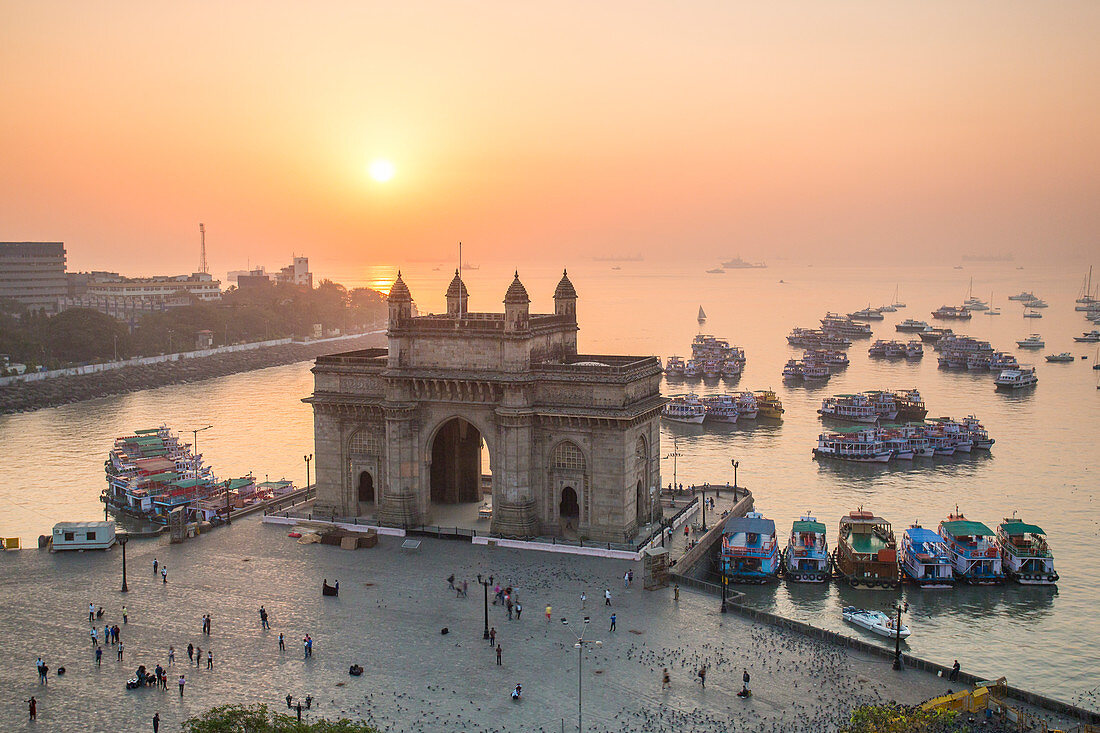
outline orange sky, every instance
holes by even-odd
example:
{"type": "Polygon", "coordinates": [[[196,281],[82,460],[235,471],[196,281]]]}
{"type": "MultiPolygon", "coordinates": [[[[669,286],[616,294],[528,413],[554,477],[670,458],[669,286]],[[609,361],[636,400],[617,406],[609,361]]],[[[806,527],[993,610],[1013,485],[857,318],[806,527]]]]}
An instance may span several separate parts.
{"type": "Polygon", "coordinates": [[[914,246],[932,257],[966,250],[1080,258],[1100,250],[1100,3],[1090,0],[1056,2],[486,2],[67,2],[0,0],[0,240],[64,240],[72,269],[111,269],[131,273],[191,271],[197,263],[197,223],[206,222],[211,270],[218,276],[251,262],[278,268],[295,252],[309,255],[315,272],[338,277],[365,264],[454,259],[455,241],[464,240],[472,261],[526,261],[640,251],[649,258],[743,254],[748,258],[911,258],[914,246]],[[370,180],[365,167],[377,156],[393,160],[398,174],[386,185],[370,180]]]}

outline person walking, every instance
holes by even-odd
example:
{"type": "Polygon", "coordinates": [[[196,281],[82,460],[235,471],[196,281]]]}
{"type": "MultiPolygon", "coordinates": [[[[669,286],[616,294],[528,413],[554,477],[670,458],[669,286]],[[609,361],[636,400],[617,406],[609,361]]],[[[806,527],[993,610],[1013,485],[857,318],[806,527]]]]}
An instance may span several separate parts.
{"type": "Polygon", "coordinates": [[[95,663],[97,667],[101,666],[102,652],[102,647],[97,646],[95,650],[95,663]]]}
{"type": "Polygon", "coordinates": [[[495,627],[492,627],[489,634],[489,644],[492,648],[495,644],[497,633],[495,627]]]}
{"type": "Polygon", "coordinates": [[[117,648],[117,661],[124,661],[123,643],[119,642],[117,648]]]}
{"type": "Polygon", "coordinates": [[[103,637],[103,643],[107,644],[111,643],[111,627],[105,624],[104,628],[103,637]]]}
{"type": "Polygon", "coordinates": [[[196,668],[200,667],[203,657],[202,651],[200,647],[196,646],[195,649],[195,660],[196,668]]]}
{"type": "Polygon", "coordinates": [[[674,584],[674,601],[677,602],[679,601],[680,591],[678,584],[674,584]]]}
{"type": "Polygon", "coordinates": [[[451,590],[456,590],[454,582],[455,578],[454,574],[452,573],[447,579],[447,581],[451,590]]]}
{"type": "Polygon", "coordinates": [[[609,588],[605,590],[605,606],[611,606],[611,594],[609,588]]]}
{"type": "Polygon", "coordinates": [[[154,557],[153,564],[153,570],[154,576],[156,576],[158,572],[158,560],[154,557]]]}
{"type": "Polygon", "coordinates": [[[187,647],[187,654],[189,659],[189,663],[195,661],[193,656],[194,652],[194,647],[192,643],[189,643],[187,647]]]}
{"type": "MultiPolygon", "coordinates": [[[[167,566],[163,565],[161,568],[161,575],[163,584],[167,584],[167,566]]],[[[181,687],[181,697],[182,695],[182,685],[181,687]]]]}
{"type": "Polygon", "coordinates": [[[616,630],[616,614],[612,613],[610,617],[610,627],[608,630],[612,632],[616,630]]]}
{"type": "Polygon", "coordinates": [[[464,579],[462,583],[461,594],[463,598],[467,598],[468,585],[467,580],[464,579]]]}
{"type": "Polygon", "coordinates": [[[282,632],[280,632],[278,642],[280,652],[285,652],[285,643],[284,636],[282,632]]]}
{"type": "Polygon", "coordinates": [[[185,679],[185,675],[181,674],[178,679],[179,694],[180,694],[181,699],[184,695],[184,689],[186,680],[185,679]]]}
{"type": "Polygon", "coordinates": [[[123,605],[121,611],[124,624],[128,623],[128,615],[127,610],[125,605],[123,605]]]}
{"type": "Polygon", "coordinates": [[[748,686],[750,681],[750,676],[746,668],[743,671],[743,686],[744,690],[749,690],[748,686]]]}
{"type": "Polygon", "coordinates": [[[624,573],[623,580],[624,585],[624,589],[627,589],[629,586],[629,573],[624,573]]]}
{"type": "Polygon", "coordinates": [[[98,636],[96,628],[93,627],[90,631],[91,642],[94,648],[99,646],[98,636]]]}
{"type": "Polygon", "coordinates": [[[706,666],[701,666],[698,671],[698,676],[701,686],[705,689],[706,670],[706,666]]]}
{"type": "Polygon", "coordinates": [[[268,615],[263,605],[261,605],[259,612],[260,617],[261,621],[261,627],[264,629],[269,629],[268,615]]]}
{"type": "Polygon", "coordinates": [[[170,646],[168,652],[168,666],[171,667],[174,663],[175,653],[174,646],[170,646]]]}
{"type": "Polygon", "coordinates": [[[502,666],[502,647],[498,644],[496,647],[496,666],[502,666]]]}
{"type": "Polygon", "coordinates": [[[309,657],[308,634],[305,638],[304,636],[302,642],[303,644],[303,660],[309,657]]]}
{"type": "Polygon", "coordinates": [[[549,623],[551,619],[551,617],[552,609],[550,605],[545,606],[545,615],[547,623],[549,623]]]}
{"type": "Polygon", "coordinates": [[[152,725],[154,733],[159,733],[160,717],[159,712],[155,712],[155,713],[152,719],[152,725]]]}
{"type": "Polygon", "coordinates": [[[582,590],[581,597],[582,610],[584,610],[586,606],[586,592],[582,590]]]}
{"type": "Polygon", "coordinates": [[[91,602],[89,605],[88,617],[89,621],[94,623],[95,617],[95,605],[91,602]]]}
{"type": "Polygon", "coordinates": [[[25,702],[28,704],[29,720],[35,722],[37,713],[37,703],[36,698],[33,696],[25,702]]]}
{"type": "Polygon", "coordinates": [[[212,651],[208,650],[207,655],[207,664],[206,668],[209,670],[213,670],[213,658],[212,651]]]}
{"type": "Polygon", "coordinates": [[[522,611],[522,605],[517,601],[515,605],[515,611],[516,615],[515,617],[517,621],[520,620],[521,615],[522,611]]]}
{"type": "Polygon", "coordinates": [[[508,598],[506,602],[506,606],[507,616],[510,621],[513,617],[513,603],[511,599],[512,598],[508,598]]]}
{"type": "Polygon", "coordinates": [[[956,658],[952,666],[952,671],[950,672],[949,679],[952,681],[957,681],[961,667],[959,662],[956,658]]]}
{"type": "Polygon", "coordinates": [[[670,678],[670,674],[667,667],[663,669],[662,686],[662,690],[670,689],[671,685],[670,678]]]}

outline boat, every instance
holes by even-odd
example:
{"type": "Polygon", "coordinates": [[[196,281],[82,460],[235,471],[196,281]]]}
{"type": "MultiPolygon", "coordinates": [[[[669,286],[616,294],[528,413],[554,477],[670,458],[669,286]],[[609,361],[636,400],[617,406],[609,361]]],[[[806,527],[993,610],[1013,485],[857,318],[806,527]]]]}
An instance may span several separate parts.
{"type": "Polygon", "coordinates": [[[1002,566],[1006,575],[1020,584],[1031,585],[1054,585],[1060,578],[1053,566],[1053,555],[1048,545],[1044,531],[1038,526],[1025,523],[1014,516],[1006,519],[998,526],[997,537],[1001,552],[1002,566]]]}
{"type": "Polygon", "coordinates": [[[783,555],[783,574],[786,579],[795,582],[822,583],[830,578],[830,562],[825,525],[810,515],[805,515],[793,523],[786,550],[783,555]]]}
{"type": "Polygon", "coordinates": [[[883,612],[875,610],[860,609],[853,606],[847,606],[842,611],[842,616],[844,620],[879,635],[890,638],[900,637],[904,639],[909,637],[911,633],[908,627],[904,624],[898,629],[896,620],[883,612]]]}
{"type": "Polygon", "coordinates": [[[734,401],[737,410],[741,419],[746,419],[751,420],[756,419],[759,411],[758,405],[754,393],[750,391],[742,391],[731,395],[734,401]]]}
{"type": "Polygon", "coordinates": [[[874,309],[880,313],[892,313],[898,310],[896,307],[891,304],[887,304],[874,309]]]}
{"type": "Polygon", "coordinates": [[[924,354],[922,343],[918,340],[910,340],[905,346],[905,358],[909,360],[915,360],[922,359],[924,354]]]}
{"type": "Polygon", "coordinates": [[[973,277],[971,277],[968,292],[968,296],[963,304],[965,307],[972,311],[981,311],[988,310],[988,305],[973,295],[973,277]]]}
{"type": "Polygon", "coordinates": [[[804,382],[822,382],[827,381],[831,376],[831,372],[827,364],[817,362],[812,360],[808,361],[804,359],[802,364],[801,375],[804,382]]]}
{"type": "Polygon", "coordinates": [[[894,294],[891,305],[896,309],[906,308],[906,303],[900,301],[898,297],[898,286],[896,285],[894,294]]]}
{"type": "Polygon", "coordinates": [[[1022,291],[1021,293],[1008,297],[1008,300],[1025,302],[1028,301],[1035,300],[1036,296],[1032,292],[1026,291],[1022,291]]]}
{"type": "Polygon", "coordinates": [[[990,450],[996,440],[990,437],[986,429],[975,416],[969,415],[960,423],[966,432],[967,436],[971,443],[973,449],[978,450],[990,450]]]}
{"type": "Polygon", "coordinates": [[[758,417],[765,419],[770,419],[777,420],[782,419],[784,409],[781,402],[774,391],[770,390],[759,390],[754,393],[758,409],[758,417]]]}
{"type": "Polygon", "coordinates": [[[674,396],[662,408],[662,418],[674,422],[693,424],[701,424],[706,416],[706,408],[696,394],[691,394],[674,396]]]}
{"type": "Polygon", "coordinates": [[[1024,339],[1016,342],[1019,348],[1041,348],[1045,347],[1045,343],[1040,334],[1033,333],[1024,339]]]}
{"type": "Polygon", "coordinates": [[[1086,332],[1080,337],[1074,337],[1075,342],[1084,343],[1095,343],[1100,342],[1100,330],[1094,329],[1092,331],[1086,332]]]}
{"type": "Polygon", "coordinates": [[[697,321],[701,324],[705,323],[707,317],[701,305],[698,310],[697,321]]]}
{"type": "Polygon", "coordinates": [[[765,262],[747,262],[739,256],[722,263],[722,267],[728,269],[760,269],[768,267],[765,262]]]}
{"type": "Polygon", "coordinates": [[[723,526],[719,561],[722,573],[730,582],[766,584],[777,579],[780,566],[780,557],[774,521],[763,517],[761,513],[753,511],[742,517],[729,517],[723,526]]]}
{"type": "Polygon", "coordinates": [[[897,409],[897,414],[895,419],[906,422],[915,422],[924,420],[927,414],[927,409],[920,393],[917,389],[911,389],[893,393],[897,409]]]}
{"type": "Polygon", "coordinates": [[[841,394],[823,399],[821,408],[817,411],[822,418],[848,422],[875,424],[879,421],[880,415],[874,404],[865,394],[841,394]]]}
{"type": "Polygon", "coordinates": [[[889,449],[873,428],[850,428],[819,434],[817,447],[812,450],[813,458],[827,458],[852,462],[869,463],[888,463],[893,456],[893,451],[889,449]]]}
{"type": "Polygon", "coordinates": [[[807,349],[803,355],[803,361],[811,361],[823,364],[831,368],[835,367],[839,369],[849,366],[850,361],[846,353],[840,350],[824,349],[807,349]]]}
{"type": "Polygon", "coordinates": [[[957,510],[940,523],[938,533],[943,539],[950,555],[953,573],[957,579],[974,585],[989,585],[1002,583],[1005,579],[999,547],[994,532],[981,522],[968,520],[957,510]]]}
{"type": "Polygon", "coordinates": [[[932,530],[923,528],[918,524],[913,524],[910,528],[904,531],[900,543],[900,566],[905,579],[923,588],[949,588],[955,585],[950,554],[942,537],[932,530]]]}
{"type": "Polygon", "coordinates": [[[664,369],[666,376],[671,377],[683,377],[685,372],[685,363],[682,357],[678,356],[670,356],[666,361],[664,369]]]}
{"type": "Polygon", "coordinates": [[[898,407],[894,393],[889,391],[879,390],[868,390],[860,393],[870,401],[881,421],[891,421],[896,419],[898,414],[898,407]]]}
{"type": "Polygon", "coordinates": [[[802,380],[803,365],[804,366],[802,361],[792,359],[787,361],[782,373],[784,380],[802,380]]]}
{"type": "Polygon", "coordinates": [[[725,270],[721,268],[706,269],[706,273],[711,274],[724,274],[725,270]]]}
{"type": "Polygon", "coordinates": [[[850,319],[855,320],[884,320],[883,314],[877,309],[872,308],[868,305],[866,308],[847,314],[850,319]]]}
{"type": "Polygon", "coordinates": [[[880,357],[895,358],[905,356],[906,346],[898,341],[881,339],[874,342],[868,350],[868,355],[872,357],[880,357]]]}
{"type": "Polygon", "coordinates": [[[1023,317],[1026,318],[1038,319],[1043,317],[1042,314],[1037,311],[1028,309],[1023,313],[1023,317]]]}
{"type": "Polygon", "coordinates": [[[1059,363],[1072,362],[1077,358],[1070,352],[1061,352],[1063,353],[1047,355],[1045,358],[1047,362],[1059,363]]]}
{"type": "Polygon", "coordinates": [[[1016,368],[1019,364],[1015,356],[1004,352],[996,352],[991,356],[989,368],[991,372],[995,371],[999,372],[1008,369],[1016,368]]]}
{"type": "Polygon", "coordinates": [[[849,316],[828,312],[820,321],[823,330],[827,333],[834,333],[853,338],[868,337],[872,335],[871,324],[856,322],[849,316]]]}
{"type": "Polygon", "coordinates": [[[1088,310],[1095,305],[1100,304],[1100,299],[1093,295],[1092,284],[1091,285],[1093,267],[1090,265],[1089,271],[1083,285],[1082,293],[1076,300],[1075,310],[1081,311],[1088,310]]]}
{"type": "Polygon", "coordinates": [[[733,396],[724,394],[706,396],[701,399],[705,409],[705,420],[715,422],[733,424],[737,423],[739,416],[737,405],[733,396]]]}
{"type": "Polygon", "coordinates": [[[900,332],[921,332],[929,329],[929,324],[922,320],[912,319],[905,319],[905,320],[895,325],[895,329],[900,332]]]}
{"type": "Polygon", "coordinates": [[[932,316],[937,319],[970,320],[972,317],[971,310],[964,306],[951,306],[945,305],[932,312],[932,316]]]}
{"type": "Polygon", "coordinates": [[[789,345],[799,347],[822,348],[832,348],[841,349],[849,347],[852,342],[849,338],[837,333],[816,329],[795,328],[787,338],[789,345]]]}
{"type": "Polygon", "coordinates": [[[985,315],[994,316],[1001,315],[1001,310],[994,305],[993,296],[992,290],[988,307],[985,311],[985,315]]]}
{"type": "Polygon", "coordinates": [[[1047,308],[1048,304],[1040,298],[1034,298],[1031,300],[1023,302],[1026,308],[1047,308]]]}
{"type": "Polygon", "coordinates": [[[918,333],[919,337],[922,342],[935,344],[948,335],[953,335],[953,330],[949,328],[939,328],[931,327],[926,330],[918,333]]]}
{"type": "Polygon", "coordinates": [[[833,565],[839,576],[852,586],[895,588],[900,584],[896,539],[889,522],[861,508],[840,518],[838,544],[833,556],[833,565]]]}

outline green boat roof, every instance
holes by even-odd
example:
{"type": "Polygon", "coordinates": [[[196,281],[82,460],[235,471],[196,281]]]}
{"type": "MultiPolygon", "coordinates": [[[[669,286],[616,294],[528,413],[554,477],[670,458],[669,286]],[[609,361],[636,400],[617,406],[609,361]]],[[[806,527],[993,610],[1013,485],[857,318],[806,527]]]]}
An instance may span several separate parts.
{"type": "Polygon", "coordinates": [[[797,532],[813,532],[825,534],[826,528],[823,523],[816,521],[810,521],[801,520],[793,522],[792,531],[797,532]]]}
{"type": "Polygon", "coordinates": [[[141,435],[154,434],[158,432],[160,428],[152,428],[148,429],[143,429],[135,430],[135,435],[141,435]]]}
{"type": "Polygon", "coordinates": [[[1022,535],[1030,533],[1044,535],[1046,534],[1041,528],[1036,525],[1024,523],[1022,520],[1007,520],[999,526],[1009,535],[1022,535]]]}
{"type": "Polygon", "coordinates": [[[208,481],[204,479],[187,479],[173,482],[172,484],[178,488],[193,488],[197,486],[203,485],[208,483],[208,481]]]}
{"type": "Polygon", "coordinates": [[[227,482],[230,489],[236,489],[247,485],[255,481],[250,477],[243,477],[241,478],[231,479],[227,482]]]}
{"type": "Polygon", "coordinates": [[[994,533],[987,526],[980,522],[967,520],[944,521],[940,525],[954,536],[992,536],[994,533]]]}
{"type": "Polygon", "coordinates": [[[148,480],[153,481],[166,482],[180,478],[180,474],[176,472],[163,472],[161,473],[155,474],[148,477],[148,480]]]}

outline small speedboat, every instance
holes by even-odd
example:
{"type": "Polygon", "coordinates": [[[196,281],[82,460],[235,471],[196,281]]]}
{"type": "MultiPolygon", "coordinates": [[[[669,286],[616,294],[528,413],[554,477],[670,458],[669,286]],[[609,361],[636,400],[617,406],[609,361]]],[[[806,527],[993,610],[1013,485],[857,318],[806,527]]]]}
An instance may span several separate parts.
{"type": "Polygon", "coordinates": [[[1047,362],[1054,362],[1058,363],[1067,362],[1072,362],[1075,360],[1075,356],[1069,352],[1061,352],[1063,353],[1047,355],[1045,358],[1047,362]]]}
{"type": "Polygon", "coordinates": [[[849,606],[843,609],[842,614],[844,620],[867,630],[885,637],[893,638],[897,636],[904,638],[909,637],[911,632],[906,625],[902,624],[899,630],[895,619],[882,612],[864,609],[859,609],[849,606]]]}

